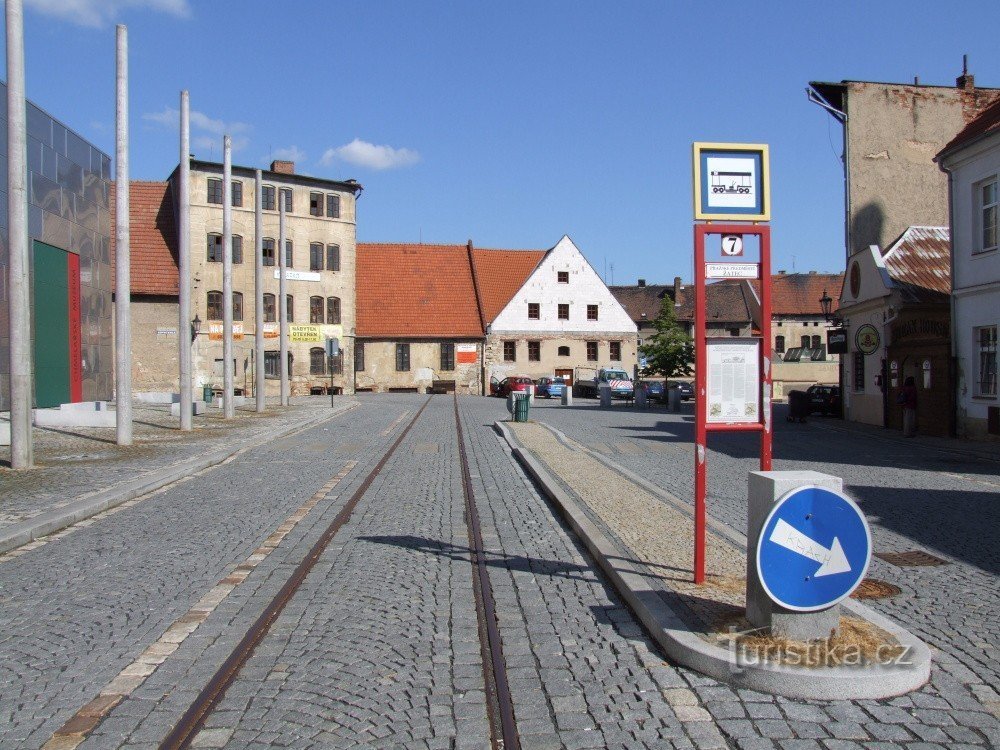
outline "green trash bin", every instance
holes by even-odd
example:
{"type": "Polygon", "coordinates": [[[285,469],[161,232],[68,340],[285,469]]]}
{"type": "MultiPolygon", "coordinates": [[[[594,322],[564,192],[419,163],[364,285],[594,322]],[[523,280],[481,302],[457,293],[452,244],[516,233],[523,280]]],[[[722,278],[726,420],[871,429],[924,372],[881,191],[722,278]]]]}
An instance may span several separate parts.
{"type": "Polygon", "coordinates": [[[213,387],[210,385],[205,385],[203,388],[203,399],[205,403],[211,403],[213,399],[213,387]]]}
{"type": "Polygon", "coordinates": [[[530,399],[528,393],[514,393],[514,422],[527,422],[529,413],[530,403],[530,399]]]}

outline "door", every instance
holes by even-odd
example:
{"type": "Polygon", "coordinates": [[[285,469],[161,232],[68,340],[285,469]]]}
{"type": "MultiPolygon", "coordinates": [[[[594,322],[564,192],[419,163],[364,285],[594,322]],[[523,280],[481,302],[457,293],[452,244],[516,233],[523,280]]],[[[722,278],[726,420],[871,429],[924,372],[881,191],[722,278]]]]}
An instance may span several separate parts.
{"type": "Polygon", "coordinates": [[[80,281],[78,256],[53,246],[36,241],[33,244],[33,264],[32,287],[33,294],[34,336],[33,349],[35,365],[35,404],[39,409],[82,400],[82,341],[80,321],[80,281]]]}
{"type": "Polygon", "coordinates": [[[556,369],[554,374],[558,377],[560,376],[563,378],[564,382],[567,387],[572,387],[573,383],[573,369],[556,369]]]}

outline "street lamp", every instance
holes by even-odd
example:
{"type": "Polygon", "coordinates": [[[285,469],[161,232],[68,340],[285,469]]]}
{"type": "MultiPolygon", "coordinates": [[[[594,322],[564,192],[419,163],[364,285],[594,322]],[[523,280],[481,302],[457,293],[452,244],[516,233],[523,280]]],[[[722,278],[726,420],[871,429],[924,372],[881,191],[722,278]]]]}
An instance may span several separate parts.
{"type": "Polygon", "coordinates": [[[196,339],[197,335],[200,333],[202,321],[200,319],[197,313],[191,323],[191,338],[192,344],[196,339]]]}
{"type": "Polygon", "coordinates": [[[820,299],[821,308],[827,323],[831,320],[832,299],[828,294],[827,290],[825,288],[823,295],[820,299]]]}

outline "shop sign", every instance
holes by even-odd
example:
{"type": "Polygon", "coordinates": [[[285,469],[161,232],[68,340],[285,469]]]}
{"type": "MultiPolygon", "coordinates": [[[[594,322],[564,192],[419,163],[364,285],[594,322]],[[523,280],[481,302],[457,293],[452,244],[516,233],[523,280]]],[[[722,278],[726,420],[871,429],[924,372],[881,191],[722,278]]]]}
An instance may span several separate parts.
{"type": "Polygon", "coordinates": [[[855,340],[856,350],[865,355],[870,355],[876,352],[880,345],[880,337],[876,328],[872,325],[866,323],[859,327],[855,336],[855,340]]]}
{"type": "Polygon", "coordinates": [[[457,364],[475,364],[478,360],[478,348],[476,344],[456,344],[455,348],[456,360],[457,364]]]}
{"type": "MultiPolygon", "coordinates": [[[[219,341],[223,340],[224,332],[224,324],[220,321],[214,321],[209,323],[209,339],[213,341],[219,341]]],[[[233,322],[233,341],[242,340],[244,336],[243,326],[242,322],[233,322]]]]}
{"type": "Polygon", "coordinates": [[[321,326],[308,324],[288,324],[288,340],[293,343],[322,343],[324,338],[321,326]]]}
{"type": "Polygon", "coordinates": [[[843,354],[847,353],[847,336],[846,329],[832,329],[827,331],[827,351],[831,354],[843,354]]]}

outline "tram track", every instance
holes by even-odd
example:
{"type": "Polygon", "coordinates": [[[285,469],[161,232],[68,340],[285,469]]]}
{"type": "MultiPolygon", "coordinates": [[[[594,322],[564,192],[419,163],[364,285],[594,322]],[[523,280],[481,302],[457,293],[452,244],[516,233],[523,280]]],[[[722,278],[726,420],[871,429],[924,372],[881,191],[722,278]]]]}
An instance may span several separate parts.
{"type": "MultiPolygon", "coordinates": [[[[190,747],[210,716],[220,704],[246,664],[338,532],[351,518],[357,506],[432,401],[430,396],[423,404],[324,531],[282,587],[250,627],[244,637],[208,682],[159,746],[160,750],[180,750],[190,747]]],[[[477,618],[491,747],[495,750],[521,750],[496,612],[496,606],[487,568],[479,514],[477,508],[457,397],[453,401],[456,434],[460,464],[475,606],[477,618]]]]}

